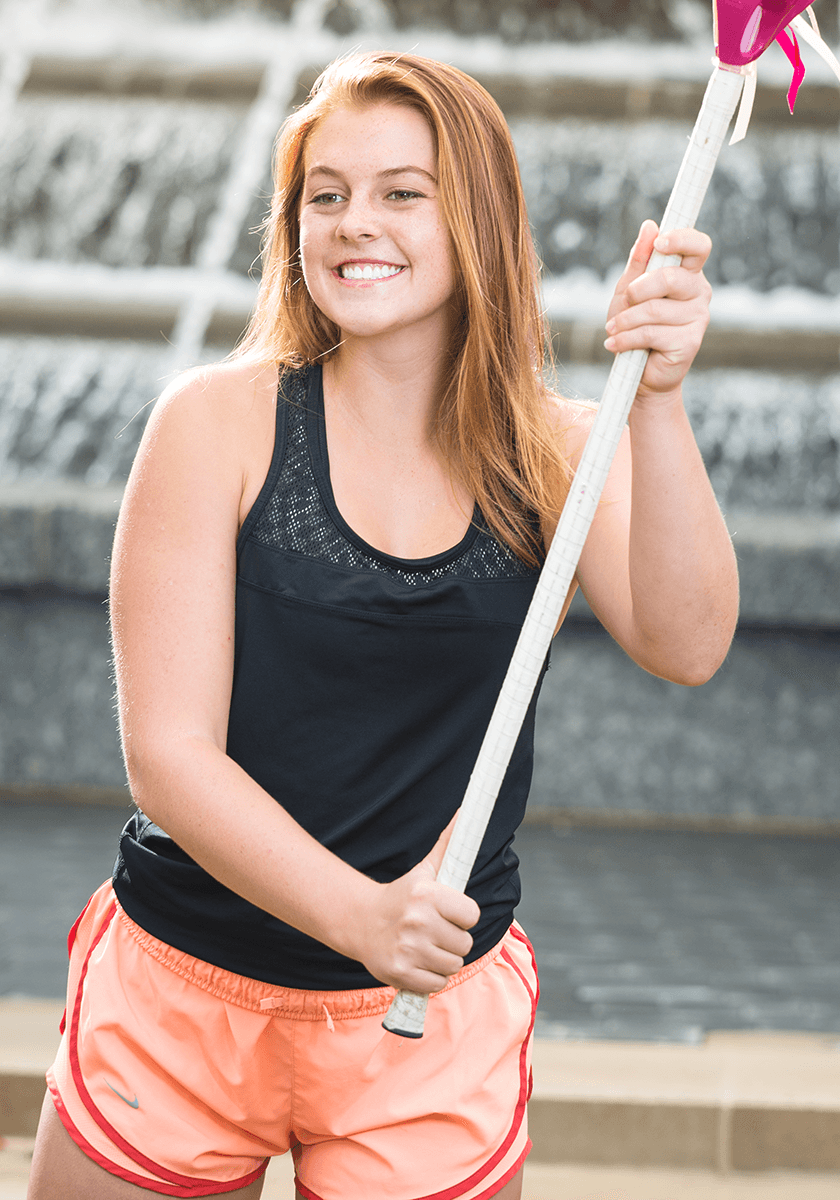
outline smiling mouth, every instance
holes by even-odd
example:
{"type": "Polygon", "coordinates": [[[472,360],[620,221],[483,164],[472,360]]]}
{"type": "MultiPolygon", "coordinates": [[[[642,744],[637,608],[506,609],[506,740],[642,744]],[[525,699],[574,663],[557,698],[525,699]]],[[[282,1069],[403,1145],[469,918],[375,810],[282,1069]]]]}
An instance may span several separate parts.
{"type": "Polygon", "coordinates": [[[346,263],[338,266],[338,273],[341,278],[351,280],[380,280],[393,277],[401,273],[406,267],[384,264],[372,264],[346,263]]]}

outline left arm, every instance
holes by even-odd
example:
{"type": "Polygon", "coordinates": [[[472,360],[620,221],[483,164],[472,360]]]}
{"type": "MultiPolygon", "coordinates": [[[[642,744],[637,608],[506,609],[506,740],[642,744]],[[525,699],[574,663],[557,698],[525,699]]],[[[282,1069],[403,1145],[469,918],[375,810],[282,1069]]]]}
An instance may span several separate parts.
{"type": "MultiPolygon", "coordinates": [[[[607,322],[608,348],[617,352],[643,348],[651,351],[624,435],[578,567],[577,579],[592,609],[611,634],[638,664],[657,676],[687,685],[701,684],[713,675],[727,653],[735,629],[738,605],[737,569],[731,542],[683,406],[681,383],[700,345],[708,320],[709,286],[701,271],[710,250],[709,238],[693,230],[677,231],[655,242],[657,250],[683,255],[682,265],[643,274],[658,232],[653,222],[645,222],[616,291],[607,322]]],[[[574,459],[582,448],[582,435],[569,448],[574,459]]]]}

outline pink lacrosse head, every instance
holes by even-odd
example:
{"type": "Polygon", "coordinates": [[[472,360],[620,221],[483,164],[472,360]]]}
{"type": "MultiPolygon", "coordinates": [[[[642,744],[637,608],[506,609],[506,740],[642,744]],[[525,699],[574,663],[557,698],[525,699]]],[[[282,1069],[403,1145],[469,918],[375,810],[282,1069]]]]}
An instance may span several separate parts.
{"type": "Polygon", "coordinates": [[[788,24],[808,7],[811,0],[764,0],[758,5],[755,0],[714,0],[716,52],[721,63],[731,66],[742,66],[757,60],[772,41],[778,38],[788,24]]]}

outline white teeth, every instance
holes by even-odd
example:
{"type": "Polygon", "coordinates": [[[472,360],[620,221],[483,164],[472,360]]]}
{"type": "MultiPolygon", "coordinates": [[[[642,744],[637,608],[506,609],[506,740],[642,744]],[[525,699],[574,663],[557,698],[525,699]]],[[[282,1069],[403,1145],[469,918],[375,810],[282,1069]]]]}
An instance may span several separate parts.
{"type": "Polygon", "coordinates": [[[375,280],[391,277],[401,272],[402,267],[385,265],[375,265],[367,264],[363,266],[356,264],[345,264],[340,267],[340,274],[344,279],[375,280]]]}

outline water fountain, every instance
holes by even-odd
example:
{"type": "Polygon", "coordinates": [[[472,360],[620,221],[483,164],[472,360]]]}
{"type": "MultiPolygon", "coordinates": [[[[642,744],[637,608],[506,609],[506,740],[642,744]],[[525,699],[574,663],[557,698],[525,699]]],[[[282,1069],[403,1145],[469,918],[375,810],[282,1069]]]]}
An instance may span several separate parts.
{"type": "MultiPolygon", "coordinates": [[[[642,218],[662,211],[708,71],[709,7],[698,0],[653,0],[604,6],[593,0],[561,4],[539,0],[410,0],[127,0],[116,13],[97,0],[36,0],[5,0],[0,104],[9,114],[0,150],[0,523],[8,542],[0,550],[0,623],[15,629],[12,667],[0,687],[0,707],[15,712],[15,737],[0,738],[0,782],[20,788],[120,787],[107,698],[107,656],[99,617],[83,617],[91,651],[55,667],[47,745],[26,748],[29,679],[26,638],[51,639],[83,593],[98,607],[106,587],[107,553],[116,502],[143,426],[145,411],[174,368],[225,354],[245,322],[255,287],[256,234],[268,186],[267,162],[276,126],[324,63],[350,46],[410,47],[454,62],[482,78],[509,115],[546,277],[546,303],[558,335],[560,388],[597,399],[605,372],[599,329],[608,291],[642,218]],[[73,736],[66,698],[80,688],[96,710],[96,761],[66,754],[73,736]],[[40,608],[27,588],[36,583],[71,589],[40,608]]],[[[736,532],[744,570],[744,626],[783,625],[788,632],[762,643],[763,686],[776,704],[792,671],[795,734],[835,763],[820,705],[836,669],[840,408],[840,232],[837,133],[840,99],[812,65],[793,121],[784,108],[785,65],[769,56],[748,141],[724,152],[700,223],[714,230],[718,318],[687,390],[689,408],[717,492],[736,532]],[[803,626],[821,629],[822,659],[789,648],[803,626]]],[[[564,762],[577,753],[576,726],[556,670],[547,683],[547,718],[561,721],[562,739],[541,742],[540,804],[584,808],[782,818],[788,801],[764,779],[734,791],[707,766],[724,742],[720,713],[736,713],[739,683],[759,678],[737,653],[710,687],[691,694],[642,676],[586,623],[585,606],[577,605],[581,623],[556,654],[579,687],[601,769],[584,789],[564,762]],[[669,748],[652,762],[652,713],[669,748]],[[686,756],[679,766],[667,758],[681,736],[686,756]],[[568,777],[567,791],[548,781],[568,777]]],[[[810,819],[838,819],[824,769],[806,766],[801,791],[815,790],[810,819]]],[[[775,710],[744,716],[743,739],[772,743],[775,710]]],[[[824,30],[836,38],[835,2],[819,12],[824,30]]]]}

